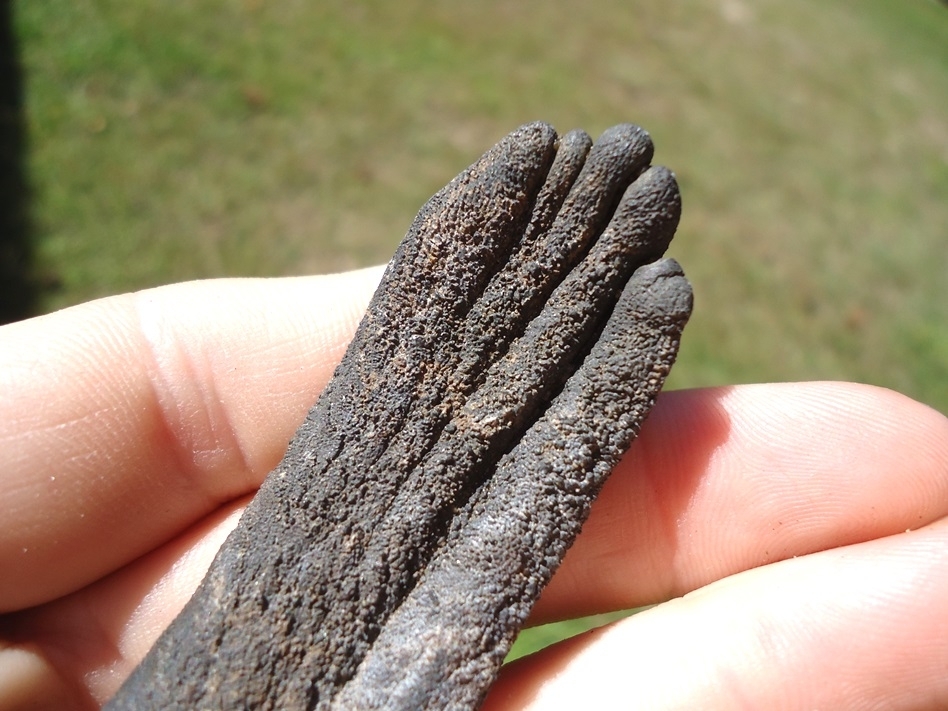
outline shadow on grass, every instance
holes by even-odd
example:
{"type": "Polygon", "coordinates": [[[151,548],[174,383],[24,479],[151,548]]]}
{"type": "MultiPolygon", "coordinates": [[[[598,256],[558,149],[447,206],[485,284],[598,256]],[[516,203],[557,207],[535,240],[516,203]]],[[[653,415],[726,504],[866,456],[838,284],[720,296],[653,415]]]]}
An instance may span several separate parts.
{"type": "Polygon", "coordinates": [[[23,96],[23,73],[19,60],[17,43],[14,34],[12,0],[0,0],[0,324],[12,322],[36,314],[38,306],[38,286],[34,275],[33,254],[29,214],[29,188],[26,175],[26,127],[23,96]]]}

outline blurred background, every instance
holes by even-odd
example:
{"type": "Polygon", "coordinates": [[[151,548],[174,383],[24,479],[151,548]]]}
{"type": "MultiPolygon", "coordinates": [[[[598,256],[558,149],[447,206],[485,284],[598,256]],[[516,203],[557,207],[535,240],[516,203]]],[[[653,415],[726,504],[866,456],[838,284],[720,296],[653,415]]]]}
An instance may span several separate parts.
{"type": "Polygon", "coordinates": [[[523,122],[542,118],[563,132],[581,126],[594,136],[613,123],[631,121],[649,129],[657,146],[655,161],[675,170],[683,193],[683,220],[671,252],[684,266],[695,287],[696,307],[670,387],[773,380],[846,379],[892,387],[948,413],[948,5],[934,0],[631,0],[335,1],[206,0],[184,4],[150,0],[0,0],[0,117],[2,317],[9,321],[105,295],[188,279],[222,276],[269,276],[336,271],[387,261],[423,201],[505,134],[523,122]]]}

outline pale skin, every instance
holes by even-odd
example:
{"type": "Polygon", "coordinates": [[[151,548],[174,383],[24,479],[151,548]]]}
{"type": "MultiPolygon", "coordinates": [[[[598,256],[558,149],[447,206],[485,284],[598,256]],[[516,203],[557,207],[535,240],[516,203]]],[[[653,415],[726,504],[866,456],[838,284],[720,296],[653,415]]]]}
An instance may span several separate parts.
{"type": "MultiPolygon", "coordinates": [[[[638,440],[606,486],[582,534],[535,609],[534,623],[656,603],[649,611],[508,666],[487,701],[487,709],[934,709],[948,706],[948,418],[893,391],[846,383],[792,383],[671,392],[662,395],[638,440]]],[[[245,503],[274,464],[340,358],[380,274],[378,269],[328,277],[195,282],[105,299],[0,329],[0,645],[0,709],[96,709],[107,700],[190,595],[245,503]]]]}

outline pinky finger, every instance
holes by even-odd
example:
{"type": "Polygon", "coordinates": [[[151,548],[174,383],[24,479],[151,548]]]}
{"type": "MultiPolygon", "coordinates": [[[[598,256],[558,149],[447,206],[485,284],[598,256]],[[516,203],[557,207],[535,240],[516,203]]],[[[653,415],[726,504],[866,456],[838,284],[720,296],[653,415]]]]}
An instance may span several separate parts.
{"type": "Polygon", "coordinates": [[[736,575],[603,629],[575,638],[506,667],[484,706],[488,711],[591,708],[686,709],[878,709],[948,709],[948,520],[924,529],[790,560],[736,575]]]}

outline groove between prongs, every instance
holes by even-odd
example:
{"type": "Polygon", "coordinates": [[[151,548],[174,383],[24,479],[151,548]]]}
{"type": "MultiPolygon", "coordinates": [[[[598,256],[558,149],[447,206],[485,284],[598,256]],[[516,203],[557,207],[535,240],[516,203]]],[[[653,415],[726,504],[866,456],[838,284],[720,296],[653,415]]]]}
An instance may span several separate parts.
{"type": "MultiPolygon", "coordinates": [[[[636,126],[620,125],[607,130],[589,150],[580,172],[552,221],[547,218],[532,221],[521,243],[511,256],[509,264],[492,279],[466,319],[464,326],[472,341],[479,340],[481,348],[462,350],[463,358],[448,391],[460,400],[483,380],[484,364],[494,361],[540,312],[550,294],[595,242],[611,218],[626,186],[648,165],[653,153],[653,146],[647,133],[636,126]]],[[[588,135],[574,131],[564,139],[561,152],[571,149],[573,144],[587,145],[588,135]]]]}

